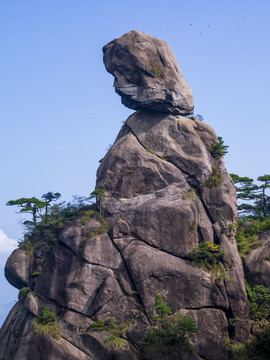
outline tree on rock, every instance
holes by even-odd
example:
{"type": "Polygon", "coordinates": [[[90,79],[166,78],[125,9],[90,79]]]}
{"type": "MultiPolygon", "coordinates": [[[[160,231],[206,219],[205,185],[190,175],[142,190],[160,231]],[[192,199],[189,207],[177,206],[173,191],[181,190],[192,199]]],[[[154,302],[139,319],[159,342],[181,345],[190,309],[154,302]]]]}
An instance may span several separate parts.
{"type": "Polygon", "coordinates": [[[270,215],[270,197],[267,193],[267,189],[270,189],[270,175],[259,176],[256,180],[262,183],[261,185],[254,184],[254,179],[247,177],[241,177],[235,174],[230,174],[233,180],[236,188],[237,197],[241,202],[238,206],[238,210],[240,214],[252,216],[256,218],[260,218],[265,217],[270,215]]]}
{"type": "Polygon", "coordinates": [[[263,183],[262,185],[258,186],[258,190],[257,197],[255,202],[258,213],[258,215],[265,217],[269,215],[270,215],[270,196],[267,195],[266,192],[267,189],[270,189],[270,175],[264,175],[258,177],[257,180],[263,183]]]}
{"type": "Polygon", "coordinates": [[[30,198],[21,198],[16,200],[12,200],[8,201],[6,205],[11,206],[15,205],[21,207],[20,213],[24,212],[32,214],[34,227],[35,226],[36,228],[37,223],[37,219],[40,214],[41,209],[42,209],[46,206],[46,202],[40,200],[34,197],[30,198]]]}
{"type": "Polygon", "coordinates": [[[61,197],[61,194],[58,192],[55,193],[51,192],[47,192],[47,193],[42,195],[42,197],[45,201],[46,205],[45,206],[45,220],[47,219],[48,211],[48,207],[49,207],[51,202],[56,201],[61,197]]]}
{"type": "Polygon", "coordinates": [[[218,137],[218,143],[213,145],[209,150],[213,157],[215,158],[219,158],[223,157],[227,152],[228,154],[228,150],[227,150],[229,146],[228,145],[224,145],[224,141],[223,141],[222,137],[218,137]]]}
{"type": "Polygon", "coordinates": [[[91,199],[95,198],[96,200],[99,204],[99,210],[100,216],[101,218],[102,210],[102,204],[101,204],[103,199],[107,197],[105,190],[101,188],[97,189],[90,193],[89,199],[91,199]]]}

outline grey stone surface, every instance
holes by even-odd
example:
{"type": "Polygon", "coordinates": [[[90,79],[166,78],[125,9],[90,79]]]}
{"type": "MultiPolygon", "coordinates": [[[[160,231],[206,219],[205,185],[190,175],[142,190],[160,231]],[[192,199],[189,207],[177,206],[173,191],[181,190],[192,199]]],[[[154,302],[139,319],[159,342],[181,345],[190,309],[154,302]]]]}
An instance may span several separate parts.
{"type": "Polygon", "coordinates": [[[176,59],[168,44],[164,41],[144,33],[137,31],[130,31],[119,38],[112,41],[103,47],[103,51],[104,55],[103,59],[107,71],[114,75],[115,79],[114,83],[115,91],[121,96],[123,104],[132,109],[147,108],[177,114],[187,115],[193,113],[193,97],[192,92],[182,74],[176,59]]]}
{"type": "Polygon", "coordinates": [[[30,264],[30,258],[26,253],[25,251],[20,249],[15,249],[9,257],[6,263],[5,268],[5,275],[10,284],[17,288],[18,289],[29,286],[30,264]]]}
{"type": "Polygon", "coordinates": [[[266,231],[260,234],[258,239],[263,244],[256,249],[252,250],[250,254],[247,257],[245,261],[245,272],[249,283],[253,286],[262,284],[266,287],[270,288],[270,231],[266,231]]]}
{"type": "Polygon", "coordinates": [[[148,313],[153,313],[153,306],[155,298],[158,293],[162,296],[165,302],[175,311],[181,308],[191,309],[203,307],[212,307],[216,306],[225,310],[229,307],[226,291],[222,285],[218,287],[211,282],[210,275],[205,271],[195,266],[189,261],[180,258],[163,252],[161,250],[155,249],[137,240],[133,240],[123,249],[123,255],[135,284],[137,290],[140,294],[143,304],[148,313]]]}
{"type": "Polygon", "coordinates": [[[220,309],[208,308],[204,308],[197,310],[185,310],[180,311],[190,318],[195,319],[196,325],[200,330],[198,333],[190,334],[195,348],[198,353],[203,359],[208,358],[210,352],[211,354],[211,359],[216,360],[226,360],[227,356],[225,347],[224,342],[224,337],[227,333],[228,324],[227,319],[224,312],[220,309]]]}

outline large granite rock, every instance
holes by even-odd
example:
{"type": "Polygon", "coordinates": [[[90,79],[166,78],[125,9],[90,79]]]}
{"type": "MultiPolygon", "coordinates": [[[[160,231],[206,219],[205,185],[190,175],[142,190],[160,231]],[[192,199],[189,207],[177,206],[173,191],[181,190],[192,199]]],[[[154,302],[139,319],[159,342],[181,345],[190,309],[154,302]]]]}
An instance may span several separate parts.
{"type": "Polygon", "coordinates": [[[263,285],[266,287],[270,288],[270,231],[265,231],[259,235],[258,240],[262,242],[261,246],[251,251],[245,260],[245,271],[247,279],[251,286],[259,285],[263,285]]]}
{"type": "Polygon", "coordinates": [[[0,357],[13,360],[67,359],[134,360],[175,359],[176,354],[171,355],[143,345],[145,337],[154,322],[155,313],[154,304],[156,297],[159,293],[175,314],[180,311],[193,319],[200,331],[192,336],[195,352],[181,346],[175,350],[179,359],[188,360],[227,360],[223,339],[224,333],[237,341],[245,341],[249,334],[248,307],[242,263],[238,253],[233,231],[228,225],[237,221],[235,188],[221,158],[213,157],[209,149],[219,141],[213,129],[195,118],[188,118],[175,114],[191,112],[190,93],[171,55],[166,44],[147,35],[137,32],[131,32],[104,47],[104,63],[116,76],[117,91],[130,87],[128,95],[122,95],[124,100],[139,110],[128,118],[112,147],[101,162],[97,175],[96,187],[104,189],[107,196],[97,203],[110,227],[109,232],[99,233],[104,221],[96,216],[92,217],[87,207],[76,220],[68,221],[57,233],[57,241],[48,244],[46,238],[36,239],[31,253],[16,249],[6,264],[6,277],[17,288],[29,287],[28,292],[12,310],[0,332],[0,357]],[[201,242],[217,243],[225,253],[220,274],[198,267],[189,259],[189,252],[201,242]],[[45,306],[57,315],[61,339],[36,334],[33,330],[33,323],[45,306]],[[94,331],[89,328],[94,321],[114,317],[118,324],[127,324],[121,336],[122,346],[111,347],[108,343],[109,331],[94,331]],[[157,52],[164,71],[156,74],[150,60],[154,63],[157,52]],[[166,81],[173,75],[174,81],[169,87],[166,81]],[[149,91],[151,87],[158,90],[152,96],[149,91]],[[213,176],[220,180],[210,186],[213,176]],[[166,88],[175,93],[175,97],[168,95],[166,88]],[[229,331],[229,326],[233,321],[234,329],[229,331]]]}
{"type": "Polygon", "coordinates": [[[104,61],[107,71],[114,75],[115,79],[114,86],[117,93],[121,96],[123,104],[132,109],[136,109],[145,108],[177,114],[187,115],[193,113],[193,97],[192,92],[182,74],[176,59],[169,46],[166,42],[144,33],[137,31],[130,31],[119,38],[112,41],[103,47],[104,56],[104,61]]]}
{"type": "Polygon", "coordinates": [[[13,251],[13,252],[6,263],[5,268],[5,276],[11,285],[17,288],[18,289],[29,286],[29,281],[30,269],[31,259],[26,253],[26,252],[20,249],[17,249],[13,251]]]}
{"type": "Polygon", "coordinates": [[[134,280],[139,282],[141,296],[146,307],[153,303],[156,289],[164,295],[166,302],[172,305],[173,297],[180,308],[197,308],[204,307],[223,308],[225,313],[240,321],[235,321],[235,338],[240,341],[245,339],[249,333],[247,300],[242,263],[238,253],[234,234],[227,225],[237,221],[237,211],[234,185],[224,166],[223,159],[213,157],[209,150],[218,140],[212,128],[196,119],[157,113],[141,109],[129,117],[120,132],[115,143],[102,161],[97,174],[97,187],[105,189],[108,196],[103,202],[102,206],[108,220],[112,226],[114,239],[126,262],[134,280]],[[219,244],[226,254],[224,261],[226,272],[224,280],[212,287],[203,282],[203,270],[199,269],[200,275],[194,275],[190,267],[188,271],[188,253],[202,241],[208,241],[219,244]],[[211,177],[214,167],[222,180],[218,186],[206,186],[205,181],[211,177]],[[165,261],[167,254],[181,259],[181,265],[176,265],[174,260],[165,261]],[[144,242],[144,249],[137,258],[140,246],[138,240],[144,242]],[[154,255],[149,252],[147,245],[154,248],[159,252],[154,255]],[[132,244],[137,244],[131,252],[131,262],[128,250],[132,244]],[[159,266],[157,271],[155,258],[159,258],[159,266]],[[139,267],[135,272],[133,263],[139,267]],[[204,284],[202,293],[199,285],[204,284]],[[147,271],[144,270],[144,263],[147,264],[147,271]],[[192,301],[200,302],[192,305],[192,301]],[[158,257],[161,252],[162,260],[158,257]],[[193,298],[194,293],[199,295],[193,298]],[[181,294],[180,299],[176,294],[181,294]]]}

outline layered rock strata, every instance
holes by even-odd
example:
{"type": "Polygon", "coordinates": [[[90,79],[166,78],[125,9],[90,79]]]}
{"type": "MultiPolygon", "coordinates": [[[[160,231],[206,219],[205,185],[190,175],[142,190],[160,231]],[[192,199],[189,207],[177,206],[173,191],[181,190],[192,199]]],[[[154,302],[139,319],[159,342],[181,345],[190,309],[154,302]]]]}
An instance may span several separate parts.
{"type": "MultiPolygon", "coordinates": [[[[95,230],[101,227],[100,221],[84,215],[77,219],[69,222],[59,231],[57,244],[48,248],[45,237],[31,255],[20,249],[14,251],[6,264],[6,278],[17,288],[29,287],[32,291],[14,307],[0,331],[0,357],[14,360],[95,359],[105,360],[138,359],[171,359],[169,354],[145,351],[144,338],[153,324],[155,298],[159,293],[174,313],[181,312],[194,319],[200,331],[192,336],[195,352],[181,349],[178,359],[191,359],[223,360],[227,359],[224,343],[224,334],[238,341],[245,341],[249,333],[248,306],[242,264],[238,252],[231,224],[237,221],[235,189],[233,183],[224,166],[223,157],[214,157],[210,150],[218,141],[214,129],[195,118],[189,118],[178,115],[178,111],[161,108],[157,106],[138,105],[139,110],[129,117],[123,126],[113,146],[102,160],[97,173],[97,189],[103,188],[108,196],[97,203],[110,227],[109,233],[93,235],[95,230]],[[216,274],[197,266],[188,258],[191,250],[203,242],[218,244],[225,253],[222,274],[216,274]],[[108,333],[104,331],[90,331],[91,325],[96,320],[114,317],[119,324],[129,321],[129,325],[122,339],[123,345],[113,348],[108,345],[108,333]],[[57,315],[61,338],[57,340],[49,336],[37,335],[33,330],[32,324],[45,306],[57,315]],[[39,276],[32,276],[40,261],[42,266],[39,276]]],[[[138,32],[131,32],[105,46],[105,64],[115,62],[112,54],[125,39],[127,49],[138,46],[138,38],[147,36],[138,32]]],[[[139,45],[147,48],[152,37],[147,38],[139,45]]],[[[123,72],[121,65],[115,65],[113,72],[123,72]]],[[[163,60],[163,52],[158,48],[163,60]]]]}

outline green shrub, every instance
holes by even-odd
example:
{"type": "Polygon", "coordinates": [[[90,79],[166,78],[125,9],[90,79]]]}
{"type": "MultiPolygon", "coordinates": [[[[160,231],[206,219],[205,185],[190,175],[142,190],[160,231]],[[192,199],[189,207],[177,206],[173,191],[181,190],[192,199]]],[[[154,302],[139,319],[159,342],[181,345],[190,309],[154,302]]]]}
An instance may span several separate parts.
{"type": "Polygon", "coordinates": [[[114,334],[110,334],[112,335],[109,335],[105,341],[105,342],[108,346],[109,347],[114,349],[118,348],[122,348],[127,349],[129,346],[128,342],[124,339],[121,337],[114,334]]]}
{"type": "Polygon", "coordinates": [[[94,236],[100,235],[106,233],[110,230],[110,226],[109,225],[106,221],[106,220],[102,218],[100,219],[101,223],[101,226],[92,231],[89,235],[89,238],[96,237],[94,236]]]}
{"type": "Polygon", "coordinates": [[[269,322],[268,324],[255,331],[244,344],[234,343],[233,340],[226,339],[225,342],[227,352],[230,360],[266,360],[270,359],[270,327],[269,322]]]}
{"type": "Polygon", "coordinates": [[[18,296],[18,300],[22,302],[26,299],[27,295],[32,291],[30,287],[26,287],[22,288],[19,292],[18,296]]]}
{"type": "Polygon", "coordinates": [[[211,270],[216,266],[217,266],[220,261],[222,261],[225,254],[224,251],[220,250],[220,245],[214,244],[210,242],[201,242],[197,247],[193,248],[193,249],[188,255],[189,259],[194,262],[197,266],[204,268],[207,270],[211,270]]]}
{"type": "MultiPolygon", "coordinates": [[[[46,249],[48,253],[54,248],[57,243],[59,230],[68,222],[74,220],[79,219],[79,224],[83,225],[85,223],[91,218],[95,218],[101,222],[100,228],[95,230],[97,232],[92,236],[105,232],[109,227],[104,218],[100,219],[99,214],[95,209],[97,205],[86,205],[81,198],[75,197],[74,203],[62,204],[55,205],[50,207],[47,216],[41,219],[41,221],[33,228],[32,226],[24,235],[24,240],[19,243],[19,248],[25,251],[30,256],[34,253],[35,249],[39,248],[41,245],[46,244],[46,249]]],[[[35,269],[39,272],[42,270],[35,269]]]]}
{"type": "Polygon", "coordinates": [[[32,325],[32,329],[34,333],[41,335],[50,336],[56,339],[60,339],[61,338],[61,334],[59,328],[57,324],[57,316],[51,311],[47,308],[44,308],[39,316],[33,321],[32,325]]]}
{"type": "Polygon", "coordinates": [[[149,63],[151,66],[153,70],[156,77],[159,77],[164,78],[164,73],[162,69],[153,61],[149,61],[149,63]]]}
{"type": "Polygon", "coordinates": [[[45,307],[42,311],[40,315],[38,317],[38,322],[41,324],[45,325],[51,323],[53,323],[57,321],[57,316],[51,311],[47,308],[45,307]]]}
{"type": "Polygon", "coordinates": [[[32,256],[33,252],[34,252],[34,245],[32,241],[31,242],[31,237],[27,234],[24,235],[24,240],[19,242],[18,246],[20,249],[25,251],[25,252],[28,256],[32,256]]]}
{"type": "Polygon", "coordinates": [[[86,209],[81,215],[78,221],[78,224],[81,226],[85,225],[87,223],[92,219],[97,220],[95,221],[100,221],[100,219],[99,212],[95,210],[91,209],[86,209]]]}
{"type": "Polygon", "coordinates": [[[105,331],[111,334],[107,337],[105,342],[109,347],[114,348],[128,348],[128,343],[123,337],[125,334],[127,330],[133,322],[132,320],[117,324],[116,319],[113,317],[108,317],[110,318],[106,319],[101,318],[96,321],[93,322],[90,327],[90,331],[105,331]]]}
{"type": "Polygon", "coordinates": [[[235,344],[232,340],[226,339],[225,342],[227,351],[230,359],[233,360],[248,360],[252,359],[257,360],[265,360],[270,358],[270,290],[262,285],[258,285],[251,287],[246,281],[246,287],[249,300],[249,307],[252,324],[251,334],[248,340],[245,344],[235,344]]]}
{"type": "Polygon", "coordinates": [[[83,214],[79,219],[79,225],[82,226],[84,225],[92,219],[93,219],[101,223],[101,225],[95,229],[89,234],[89,238],[106,233],[109,231],[110,227],[106,220],[105,221],[104,217],[100,216],[99,212],[96,211],[92,209],[87,209],[89,210],[85,210],[83,214]]]}
{"type": "Polygon", "coordinates": [[[224,141],[223,141],[222,137],[218,137],[218,140],[219,142],[208,149],[211,154],[214,158],[218,158],[223,157],[227,152],[228,154],[227,148],[230,146],[224,145],[224,141]]]}
{"type": "Polygon", "coordinates": [[[194,188],[190,188],[182,197],[183,200],[186,200],[195,201],[195,200],[197,196],[196,190],[194,188]]]}
{"type": "Polygon", "coordinates": [[[264,218],[264,219],[260,221],[260,224],[258,228],[259,233],[262,232],[269,230],[270,230],[270,217],[268,217],[264,218]]]}
{"type": "Polygon", "coordinates": [[[158,294],[155,299],[154,306],[155,312],[156,312],[158,316],[155,319],[155,321],[161,321],[169,315],[172,314],[172,310],[163,300],[160,294],[158,294]]]}
{"type": "Polygon", "coordinates": [[[198,329],[195,325],[195,321],[184,314],[180,313],[172,314],[172,309],[163,301],[162,297],[158,294],[155,299],[154,306],[155,311],[157,315],[154,319],[154,324],[149,331],[145,339],[146,346],[151,346],[156,349],[160,348],[171,347],[178,345],[184,345],[191,348],[191,344],[188,335],[191,333],[198,332],[198,329]]]}
{"type": "Polygon", "coordinates": [[[236,235],[236,239],[239,253],[242,259],[245,259],[248,254],[254,249],[258,248],[262,243],[258,238],[259,233],[270,229],[270,218],[268,217],[262,220],[249,218],[240,218],[236,235]]]}
{"type": "Polygon", "coordinates": [[[250,303],[250,313],[252,320],[256,321],[259,320],[270,320],[270,290],[264,286],[262,285],[255,285],[254,287],[250,287],[250,286],[246,281],[246,288],[250,303]]]}
{"type": "Polygon", "coordinates": [[[213,188],[217,187],[221,185],[225,179],[224,178],[220,176],[219,170],[215,167],[212,167],[212,171],[211,176],[207,180],[203,182],[202,186],[204,187],[213,188]]]}
{"type": "Polygon", "coordinates": [[[102,331],[104,330],[106,325],[105,324],[105,320],[102,318],[98,319],[98,320],[93,322],[91,325],[91,330],[102,331]]]}

